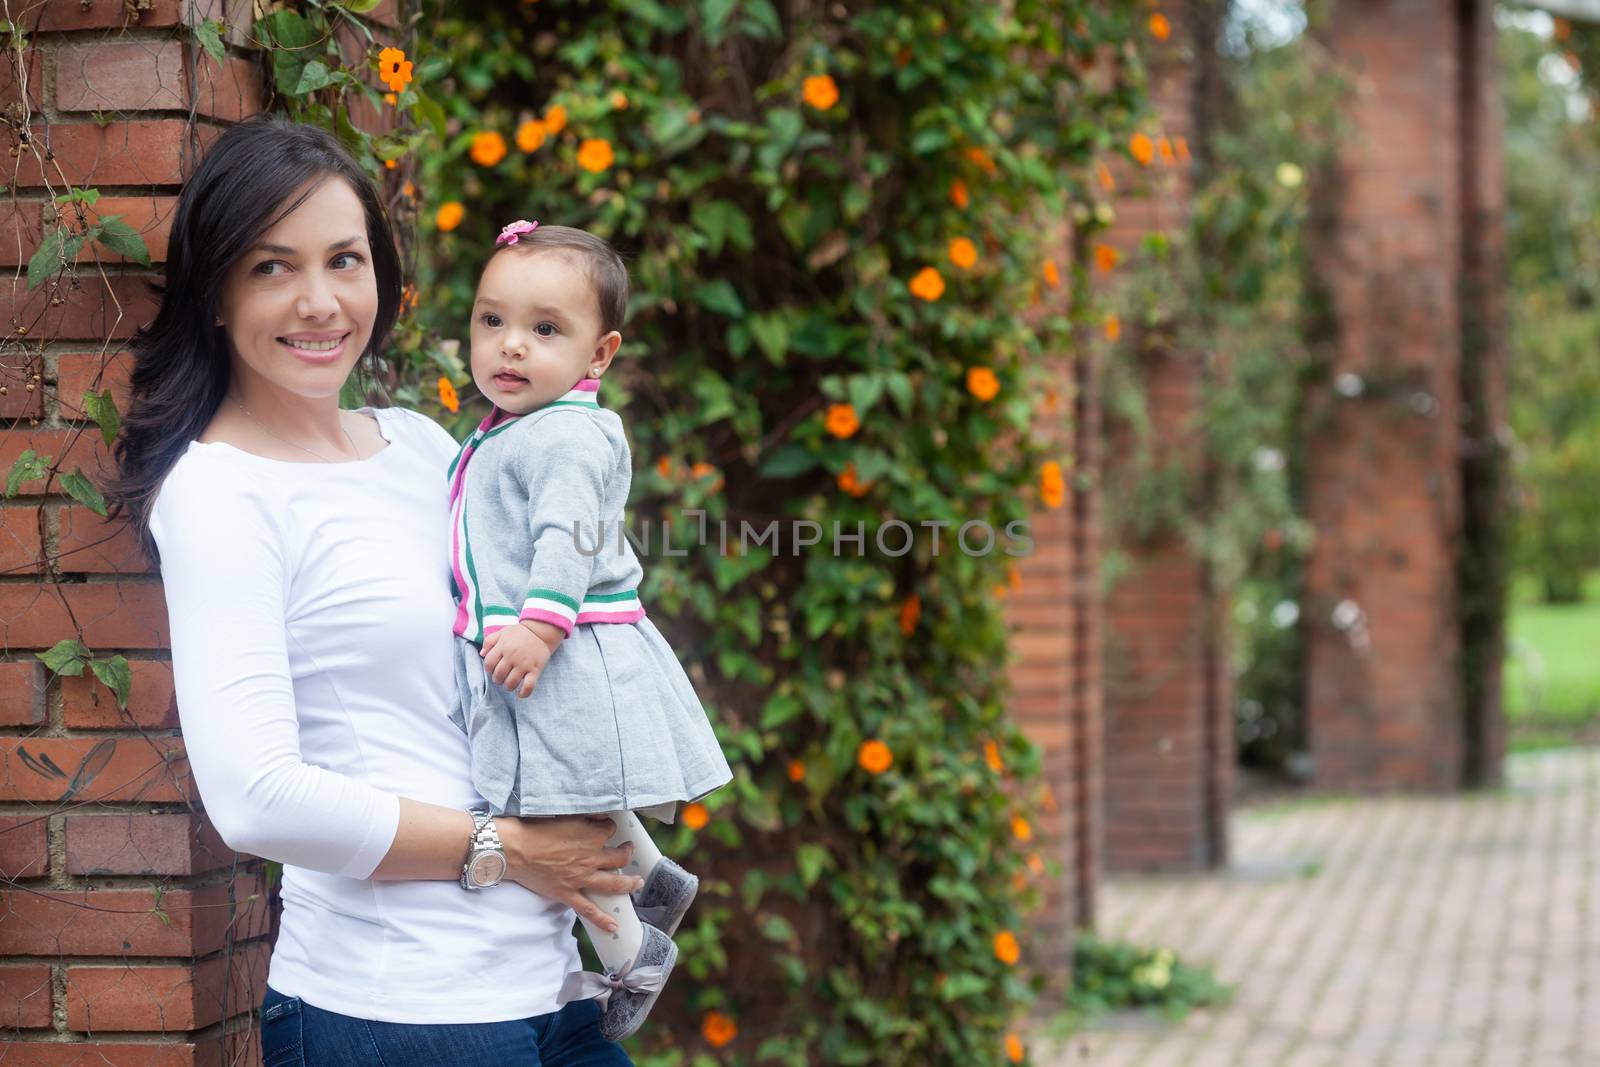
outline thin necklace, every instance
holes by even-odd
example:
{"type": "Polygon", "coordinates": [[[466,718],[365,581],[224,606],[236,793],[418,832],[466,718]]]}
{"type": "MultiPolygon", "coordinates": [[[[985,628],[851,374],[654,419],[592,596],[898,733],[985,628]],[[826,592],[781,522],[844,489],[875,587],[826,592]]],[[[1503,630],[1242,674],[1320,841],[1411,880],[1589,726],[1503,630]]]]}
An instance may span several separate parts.
{"type": "MultiPolygon", "coordinates": [[[[325,463],[337,463],[343,461],[331,460],[307,447],[286,439],[274,433],[256,418],[242,402],[236,397],[232,397],[233,401],[250,420],[267,435],[283,443],[307,453],[325,463]]],[[[341,418],[340,423],[341,430],[357,459],[361,459],[361,453],[346,429],[341,418]]]]}

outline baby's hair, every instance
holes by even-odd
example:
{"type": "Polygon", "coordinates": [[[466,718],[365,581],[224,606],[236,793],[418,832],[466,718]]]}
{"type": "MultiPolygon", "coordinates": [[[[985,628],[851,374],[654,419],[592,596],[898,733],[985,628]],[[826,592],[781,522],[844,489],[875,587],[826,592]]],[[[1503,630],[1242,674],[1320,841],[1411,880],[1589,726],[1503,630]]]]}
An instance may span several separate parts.
{"type": "Polygon", "coordinates": [[[558,251],[575,256],[580,262],[595,292],[603,333],[622,330],[629,296],[629,283],[626,268],[620,255],[609,242],[587,231],[572,227],[542,224],[531,232],[520,234],[516,243],[497,246],[489,259],[506,252],[558,251]]]}

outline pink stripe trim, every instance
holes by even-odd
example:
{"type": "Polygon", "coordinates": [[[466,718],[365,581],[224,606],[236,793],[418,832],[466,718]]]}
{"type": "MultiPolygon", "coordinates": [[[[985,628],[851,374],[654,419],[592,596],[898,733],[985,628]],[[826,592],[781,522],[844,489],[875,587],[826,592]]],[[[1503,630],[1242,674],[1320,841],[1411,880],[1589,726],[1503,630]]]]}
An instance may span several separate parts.
{"type": "Polygon", "coordinates": [[[553,612],[540,608],[526,608],[520,613],[519,618],[524,620],[541,621],[557,626],[569,637],[572,632],[573,624],[565,618],[553,612]]]}
{"type": "Polygon", "coordinates": [[[459,509],[452,493],[451,567],[455,577],[456,586],[461,598],[457,605],[457,610],[452,630],[457,636],[465,636],[469,623],[467,599],[479,595],[478,591],[469,588],[461,563],[462,556],[460,544],[460,522],[459,509]]]}
{"type": "Polygon", "coordinates": [[[600,386],[600,379],[581,379],[573,388],[579,390],[593,392],[597,392],[600,386]]]}
{"type": "Polygon", "coordinates": [[[624,612],[584,612],[579,614],[576,621],[581,624],[586,623],[628,623],[635,622],[645,617],[645,610],[642,607],[624,612]]]}

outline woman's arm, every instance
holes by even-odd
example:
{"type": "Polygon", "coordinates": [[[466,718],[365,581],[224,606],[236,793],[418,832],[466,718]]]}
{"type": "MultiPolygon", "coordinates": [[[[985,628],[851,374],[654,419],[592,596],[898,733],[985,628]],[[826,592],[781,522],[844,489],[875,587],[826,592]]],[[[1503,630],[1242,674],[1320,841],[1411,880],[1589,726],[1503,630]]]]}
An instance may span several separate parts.
{"type": "MultiPolygon", "coordinates": [[[[210,818],[230,848],[301,867],[358,879],[453,879],[459,877],[471,835],[471,817],[463,811],[401,798],[358,779],[306,763],[301,755],[284,620],[288,566],[271,502],[235,479],[205,477],[204,469],[179,465],[167,479],[152,515],[151,530],[160,550],[170,626],[176,695],[189,764],[210,818]]],[[[635,880],[608,873],[626,862],[626,851],[601,849],[610,832],[573,820],[558,826],[510,825],[503,819],[497,826],[506,836],[509,878],[606,921],[577,891],[629,892],[635,880]]]]}

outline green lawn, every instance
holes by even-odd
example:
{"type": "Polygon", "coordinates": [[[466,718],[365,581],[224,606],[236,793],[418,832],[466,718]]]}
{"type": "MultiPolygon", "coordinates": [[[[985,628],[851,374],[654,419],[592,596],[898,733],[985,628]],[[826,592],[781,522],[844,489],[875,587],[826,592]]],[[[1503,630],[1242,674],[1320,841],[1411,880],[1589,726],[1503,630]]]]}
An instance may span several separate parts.
{"type": "Polygon", "coordinates": [[[1556,606],[1540,603],[1531,583],[1518,582],[1514,587],[1508,629],[1508,657],[1505,680],[1505,704],[1512,750],[1518,750],[1581,742],[1600,742],[1600,572],[1594,573],[1586,584],[1587,599],[1581,604],[1556,606]]]}

